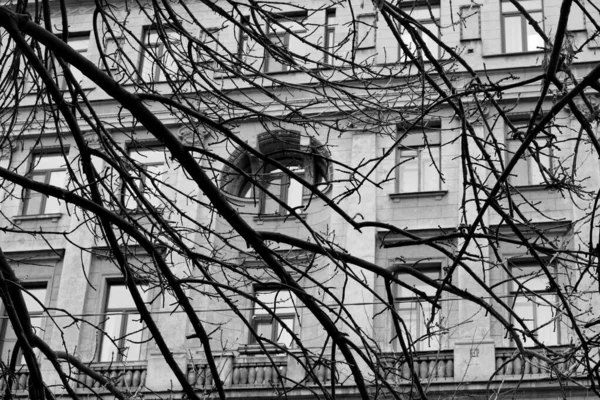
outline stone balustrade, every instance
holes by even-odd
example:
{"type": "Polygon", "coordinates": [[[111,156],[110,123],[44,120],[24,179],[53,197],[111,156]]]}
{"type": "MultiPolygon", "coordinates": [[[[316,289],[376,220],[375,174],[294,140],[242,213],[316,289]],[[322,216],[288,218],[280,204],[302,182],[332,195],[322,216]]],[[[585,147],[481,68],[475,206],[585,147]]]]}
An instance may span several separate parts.
{"type": "MultiPolygon", "coordinates": [[[[441,351],[437,352],[413,353],[413,368],[418,378],[422,380],[441,379],[453,379],[454,375],[454,356],[453,351],[441,351]]],[[[382,364],[383,373],[387,376],[393,375],[399,381],[410,380],[411,376],[411,372],[410,367],[402,353],[387,353],[382,359],[382,364]]]]}
{"type": "Polygon", "coordinates": [[[524,355],[520,354],[517,356],[517,350],[513,348],[507,349],[496,349],[495,361],[496,363],[497,375],[504,377],[508,377],[512,376],[520,378],[530,375],[546,375],[569,374],[577,373],[572,362],[563,360],[558,360],[550,365],[544,360],[528,354],[524,355]]]}
{"type": "MultiPolygon", "coordinates": [[[[93,370],[101,374],[112,382],[115,386],[121,390],[126,390],[132,392],[144,387],[146,379],[147,369],[146,362],[138,362],[118,363],[94,363],[90,365],[93,370]]],[[[90,388],[96,390],[104,389],[100,383],[82,372],[80,372],[76,386],[77,389],[90,388]]]]}
{"type": "MultiPolygon", "coordinates": [[[[11,389],[12,391],[27,390],[28,386],[29,372],[26,366],[19,366],[16,371],[13,377],[11,389]]],[[[5,391],[8,380],[8,378],[5,374],[0,381],[0,393],[3,393],[5,391]]]]}
{"type": "MultiPolygon", "coordinates": [[[[218,366],[221,375],[221,379],[226,387],[235,386],[279,386],[283,384],[287,375],[287,362],[284,357],[275,357],[271,360],[255,361],[255,358],[237,358],[229,357],[227,361],[222,363],[218,366]]],[[[208,365],[205,362],[188,366],[188,382],[197,388],[209,389],[213,385],[214,381],[208,365]]]]}

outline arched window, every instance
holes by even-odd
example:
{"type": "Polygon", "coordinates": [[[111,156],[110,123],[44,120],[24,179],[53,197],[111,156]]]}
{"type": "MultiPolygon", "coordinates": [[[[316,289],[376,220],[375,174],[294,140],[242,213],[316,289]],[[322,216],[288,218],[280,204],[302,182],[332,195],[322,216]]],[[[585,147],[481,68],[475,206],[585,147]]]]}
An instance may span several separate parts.
{"type": "Polygon", "coordinates": [[[259,202],[259,213],[266,215],[287,215],[287,210],[280,202],[291,208],[300,208],[306,206],[305,197],[310,194],[310,190],[304,186],[290,174],[285,171],[282,167],[289,169],[293,174],[319,189],[324,190],[328,185],[328,166],[329,152],[316,140],[312,138],[302,139],[300,133],[292,131],[279,131],[260,134],[257,139],[257,150],[264,155],[264,159],[238,149],[230,156],[230,161],[236,168],[229,166],[224,169],[221,186],[228,193],[235,196],[246,198],[252,198],[259,202]],[[258,183],[264,190],[259,189],[253,182],[258,183]],[[246,175],[237,171],[243,171],[246,175]]]}

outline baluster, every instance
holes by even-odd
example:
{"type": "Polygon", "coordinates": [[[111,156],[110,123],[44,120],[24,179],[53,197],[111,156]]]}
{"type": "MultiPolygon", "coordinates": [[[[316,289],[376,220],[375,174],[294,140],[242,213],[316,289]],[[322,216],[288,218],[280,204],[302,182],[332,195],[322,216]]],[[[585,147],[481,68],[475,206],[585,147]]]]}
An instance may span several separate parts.
{"type": "Polygon", "coordinates": [[[287,377],[287,364],[285,364],[280,367],[280,374],[282,378],[285,377],[287,377]]]}
{"type": "Polygon", "coordinates": [[[116,386],[119,387],[123,387],[124,385],[124,372],[120,373],[117,373],[117,381],[116,386]]]}
{"type": "Polygon", "coordinates": [[[130,388],[132,383],[132,372],[129,368],[124,375],[124,381],[123,379],[124,385],[125,387],[130,388]]]}
{"type": "Polygon", "coordinates": [[[136,369],[133,374],[132,381],[131,386],[132,384],[132,388],[137,389],[140,385],[141,371],[136,369]]]}
{"type": "Polygon", "coordinates": [[[92,388],[95,382],[95,380],[90,376],[86,376],[86,381],[85,381],[88,388],[92,388]]]}
{"type": "Polygon", "coordinates": [[[437,370],[436,377],[441,378],[445,378],[446,376],[446,365],[445,360],[439,360],[437,364],[437,370]]]}
{"type": "Polygon", "coordinates": [[[197,385],[197,378],[196,380],[197,374],[194,366],[190,366],[188,369],[187,379],[188,383],[194,387],[197,385]]]}
{"type": "Polygon", "coordinates": [[[506,366],[505,369],[505,374],[508,375],[513,375],[514,368],[513,367],[514,360],[512,360],[508,359],[510,360],[506,366]]]}
{"type": "Polygon", "coordinates": [[[232,376],[232,383],[233,385],[237,385],[239,384],[241,372],[240,371],[240,366],[238,365],[233,365],[232,368],[233,371],[232,376]]]}
{"type": "Polygon", "coordinates": [[[110,373],[109,378],[112,383],[116,386],[121,386],[117,384],[117,382],[118,374],[116,370],[112,370],[110,373]]]}
{"type": "Polygon", "coordinates": [[[0,378],[0,392],[3,391],[4,391],[6,384],[6,376],[4,375],[3,374],[0,378]]]}
{"type": "Polygon", "coordinates": [[[264,383],[266,384],[270,384],[273,380],[273,368],[275,368],[271,365],[267,365],[265,366],[264,377],[264,383]]]}
{"type": "Polygon", "coordinates": [[[453,359],[450,359],[446,361],[446,377],[454,377],[454,364],[453,359]]]}
{"type": "Polygon", "coordinates": [[[428,378],[428,363],[426,360],[422,360],[421,362],[420,360],[420,377],[425,379],[428,378]]]}
{"type": "Polygon", "coordinates": [[[429,362],[429,366],[428,371],[429,377],[436,378],[437,378],[437,371],[436,360],[432,360],[429,362]]]}
{"type": "Polygon", "coordinates": [[[140,380],[140,387],[144,387],[145,385],[147,373],[147,370],[145,369],[143,369],[141,373],[140,380]]]}
{"type": "Polygon", "coordinates": [[[256,380],[256,366],[254,365],[249,365],[248,382],[249,385],[251,385],[255,384],[256,380]]]}
{"type": "Polygon", "coordinates": [[[239,367],[240,369],[240,384],[245,385],[249,384],[248,383],[249,375],[248,365],[244,365],[239,367]]]}
{"type": "Polygon", "coordinates": [[[539,365],[539,361],[536,359],[532,357],[530,367],[531,365],[531,373],[533,374],[537,374],[540,372],[539,365]]]}
{"type": "Polygon", "coordinates": [[[526,375],[531,374],[531,363],[529,358],[527,357],[526,357],[524,362],[524,366],[523,373],[526,375]]]}
{"type": "Polygon", "coordinates": [[[256,384],[261,385],[264,383],[264,367],[261,365],[257,365],[256,382],[256,384]]]}
{"type": "Polygon", "coordinates": [[[502,357],[497,356],[496,359],[496,368],[498,371],[498,375],[505,375],[505,367],[502,367],[504,360],[502,357]]]}
{"type": "Polygon", "coordinates": [[[324,383],[325,375],[325,370],[323,366],[322,365],[318,365],[317,368],[316,372],[317,378],[319,382],[324,383]]]}
{"type": "Polygon", "coordinates": [[[20,374],[19,381],[19,390],[25,390],[27,389],[27,385],[28,377],[29,376],[28,372],[24,372],[20,374]]]}
{"type": "Polygon", "coordinates": [[[13,391],[14,391],[18,389],[19,381],[19,375],[17,374],[16,373],[12,382],[11,389],[13,391]]]}
{"type": "Polygon", "coordinates": [[[213,378],[212,373],[208,365],[205,365],[205,387],[207,388],[212,387],[213,382],[213,378]]]}
{"type": "Polygon", "coordinates": [[[521,375],[522,371],[521,370],[522,365],[522,361],[520,357],[518,357],[513,361],[514,365],[514,374],[517,375],[521,375]]]}

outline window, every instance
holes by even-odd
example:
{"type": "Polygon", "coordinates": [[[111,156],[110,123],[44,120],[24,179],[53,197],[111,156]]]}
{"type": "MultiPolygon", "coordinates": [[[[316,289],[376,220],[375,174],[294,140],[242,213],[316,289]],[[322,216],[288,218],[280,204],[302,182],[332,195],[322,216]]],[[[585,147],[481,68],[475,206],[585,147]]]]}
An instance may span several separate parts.
{"type": "Polygon", "coordinates": [[[176,36],[175,32],[171,31],[162,32],[162,35],[156,30],[151,28],[147,28],[144,33],[144,39],[143,43],[144,47],[141,52],[142,56],[140,62],[140,75],[143,80],[149,82],[158,82],[167,80],[167,73],[173,80],[177,70],[177,66],[171,53],[174,47],[178,44],[179,40],[176,36]]]}
{"type": "MultiPolygon", "coordinates": [[[[291,333],[285,329],[282,324],[285,324],[289,330],[294,331],[294,323],[296,311],[296,301],[294,296],[287,290],[263,289],[255,291],[256,299],[263,303],[266,309],[258,303],[254,301],[252,320],[252,326],[258,337],[262,337],[272,342],[292,348],[293,341],[293,337],[291,333]],[[275,314],[279,320],[275,319],[272,314],[275,314]]],[[[256,337],[251,336],[250,343],[254,344],[258,342],[256,337]]]]}
{"type": "MultiPolygon", "coordinates": [[[[133,361],[140,360],[141,356],[141,349],[144,327],[132,297],[127,287],[123,284],[115,284],[113,283],[108,285],[107,293],[104,311],[104,322],[103,329],[108,337],[102,335],[99,361],[103,362],[114,361],[133,361]]],[[[144,297],[147,292],[147,286],[139,285],[138,288],[144,297]]]]}
{"type": "MultiPolygon", "coordinates": [[[[86,56],[88,50],[89,44],[89,32],[84,32],[82,33],[73,33],[69,35],[68,41],[68,45],[70,46],[82,56],[86,56]]],[[[83,80],[84,76],[78,69],[69,67],[69,69],[73,76],[74,80],[80,84],[83,80]]],[[[61,86],[62,89],[68,89],[67,80],[64,76],[61,86]]]]}
{"type": "MultiPolygon", "coordinates": [[[[418,21],[423,27],[433,33],[439,40],[440,36],[439,22],[440,14],[439,2],[433,1],[429,3],[425,3],[416,1],[410,1],[406,2],[402,2],[401,6],[405,12],[409,13],[411,17],[418,21]]],[[[417,45],[408,31],[403,27],[399,27],[401,39],[411,52],[419,58],[423,58],[424,56],[420,46],[417,45]]],[[[434,58],[440,58],[440,47],[431,37],[421,31],[419,28],[415,27],[416,32],[423,41],[425,46],[431,53],[434,58]]],[[[399,62],[408,62],[412,61],[406,55],[398,43],[398,58],[399,62]]]]}
{"type": "Polygon", "coordinates": [[[441,187],[440,173],[441,167],[440,132],[438,129],[422,129],[418,132],[408,133],[402,140],[397,150],[397,191],[401,193],[423,192],[430,191],[438,191],[441,187]]]}
{"type": "Polygon", "coordinates": [[[375,47],[376,41],[376,34],[377,30],[376,23],[376,15],[372,14],[366,15],[360,15],[357,17],[356,26],[355,48],[360,49],[364,49],[371,48],[375,47]]]}
{"type": "MultiPolygon", "coordinates": [[[[28,177],[33,180],[42,183],[60,187],[64,187],[66,175],[65,159],[63,155],[58,153],[42,153],[33,155],[29,176],[28,177]]],[[[60,204],[57,198],[48,197],[40,193],[26,189],[24,199],[22,215],[29,215],[54,214],[60,211],[60,204]]]]}
{"type": "MultiPolygon", "coordinates": [[[[112,37],[107,35],[105,42],[103,51],[106,58],[106,63],[111,74],[116,80],[121,80],[122,76],[121,73],[126,67],[126,61],[123,56],[123,47],[125,43],[125,39],[122,37],[112,37]]],[[[106,70],[105,64],[104,64],[101,59],[99,65],[101,69],[106,70]]]]}
{"type": "Polygon", "coordinates": [[[481,13],[480,6],[475,5],[472,3],[468,6],[463,6],[460,8],[461,28],[461,41],[473,40],[477,40],[481,39],[481,13]]]}
{"type": "Polygon", "coordinates": [[[297,54],[302,54],[302,50],[305,45],[295,36],[301,34],[305,29],[302,25],[306,17],[306,13],[297,14],[295,13],[291,15],[282,15],[276,21],[268,23],[267,30],[267,34],[270,41],[274,46],[264,52],[264,72],[272,73],[277,72],[284,72],[289,70],[289,62],[280,62],[285,59],[289,57],[287,53],[291,50],[297,54]]]}
{"type": "Polygon", "coordinates": [[[195,50],[194,59],[195,63],[201,65],[208,65],[213,63],[215,58],[214,55],[218,50],[218,46],[220,29],[218,28],[209,28],[205,29],[201,29],[201,31],[198,39],[202,44],[204,46],[196,45],[195,50]]]}
{"type": "MultiPolygon", "coordinates": [[[[23,296],[30,315],[32,326],[35,334],[41,337],[43,336],[43,317],[44,313],[42,305],[46,303],[47,288],[45,283],[40,284],[29,284],[24,287],[23,296]]],[[[17,338],[5,312],[5,318],[2,325],[2,337],[4,338],[2,344],[2,361],[8,365],[10,361],[11,355],[14,350],[17,338]]],[[[17,365],[25,365],[25,360],[23,356],[21,350],[18,351],[22,354],[17,358],[17,365]]]]}
{"type": "MultiPolygon", "coordinates": [[[[231,163],[248,175],[251,179],[229,168],[225,168],[221,179],[223,190],[232,195],[255,200],[259,213],[268,216],[286,215],[288,210],[276,201],[279,200],[291,208],[305,206],[305,199],[310,193],[302,184],[277,166],[254,157],[240,150],[236,150],[229,159],[231,163]],[[258,182],[266,191],[260,190],[255,186],[253,181],[258,182]]],[[[297,176],[320,189],[328,188],[328,163],[329,153],[318,141],[312,138],[301,138],[300,133],[289,131],[269,132],[258,135],[257,142],[259,151],[270,159],[276,161],[290,170],[297,176]],[[306,139],[306,144],[301,144],[306,139]]]]}
{"type": "Polygon", "coordinates": [[[326,11],[325,29],[324,36],[324,43],[323,43],[325,51],[323,61],[325,65],[331,65],[335,63],[331,54],[335,54],[335,36],[336,14],[335,9],[330,9],[326,11]]]}
{"type": "MultiPolygon", "coordinates": [[[[513,53],[530,51],[534,51],[544,47],[544,41],[514,5],[507,0],[502,0],[502,18],[503,40],[503,49],[505,53],[513,53]]],[[[543,23],[542,0],[521,0],[519,3],[539,25],[543,30],[543,23]]]]}
{"type": "MultiPolygon", "coordinates": [[[[165,156],[163,147],[135,147],[130,149],[129,156],[134,163],[130,173],[134,180],[135,184],[139,191],[143,194],[150,204],[156,208],[162,205],[161,198],[157,192],[162,190],[162,185],[165,181],[165,156]]],[[[139,207],[134,194],[129,190],[123,187],[123,200],[124,204],[127,209],[135,209],[139,207]]]]}
{"type": "MultiPolygon", "coordinates": [[[[549,282],[547,277],[540,266],[532,263],[517,263],[509,262],[511,272],[514,277],[516,282],[511,282],[511,295],[513,299],[512,308],[538,340],[545,345],[555,345],[559,344],[559,323],[556,317],[557,303],[557,297],[549,287],[549,282]]],[[[524,346],[536,346],[534,342],[523,337],[524,346]]],[[[554,267],[548,267],[553,271],[554,267]]]]}
{"type": "MultiPolygon", "coordinates": [[[[399,315],[403,320],[409,335],[409,340],[405,337],[406,342],[413,345],[414,350],[419,351],[440,350],[441,336],[435,320],[431,322],[432,305],[424,299],[418,298],[415,293],[399,285],[396,299],[399,315]]],[[[436,289],[424,283],[420,280],[409,274],[399,274],[398,278],[408,285],[425,293],[428,297],[433,298],[436,292],[436,289]]],[[[439,265],[418,270],[428,277],[435,280],[440,279],[441,267],[439,265]]],[[[439,315],[439,311],[436,312],[436,320],[439,315]]]]}
{"type": "MultiPolygon", "coordinates": [[[[281,170],[276,169],[263,174],[263,181],[267,190],[284,203],[291,208],[301,207],[303,203],[303,186],[296,180],[292,178],[281,170]]],[[[282,206],[272,197],[263,192],[261,214],[286,214],[287,210],[282,206]]],[[[293,172],[301,178],[305,178],[305,171],[301,165],[292,165],[285,165],[293,172]]],[[[248,195],[243,196],[248,198],[248,195]]]]}
{"type": "MultiPolygon", "coordinates": [[[[519,186],[540,185],[545,184],[544,175],[548,178],[548,172],[552,172],[552,144],[550,136],[545,136],[542,131],[529,147],[529,148],[519,160],[512,171],[510,178],[510,184],[514,186],[519,186]],[[531,155],[533,151],[539,162],[531,155]]],[[[519,125],[515,124],[516,129],[513,133],[507,125],[507,142],[508,156],[507,163],[523,143],[520,139],[524,138],[524,133],[527,128],[527,123],[519,125]]]]}

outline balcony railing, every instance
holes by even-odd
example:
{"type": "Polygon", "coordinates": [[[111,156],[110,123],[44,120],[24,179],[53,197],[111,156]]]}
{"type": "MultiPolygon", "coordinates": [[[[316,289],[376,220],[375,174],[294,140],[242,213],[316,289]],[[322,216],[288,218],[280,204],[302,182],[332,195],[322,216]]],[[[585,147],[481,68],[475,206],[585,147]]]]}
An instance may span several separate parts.
{"type": "MultiPolygon", "coordinates": [[[[26,366],[21,366],[16,368],[17,369],[13,377],[11,391],[27,390],[28,388],[29,372],[26,366]]],[[[0,393],[3,393],[5,391],[8,379],[8,376],[4,375],[0,380],[0,393]]]]}
{"type": "MultiPolygon", "coordinates": [[[[253,358],[237,358],[229,357],[226,361],[221,363],[218,367],[220,371],[220,377],[226,387],[235,386],[281,386],[285,381],[287,374],[287,362],[285,358],[279,357],[275,357],[271,360],[257,361],[253,358]]],[[[188,382],[197,388],[208,389],[212,387],[214,382],[210,369],[206,363],[200,363],[188,366],[188,382]]]]}
{"type": "MultiPolygon", "coordinates": [[[[418,378],[422,380],[428,380],[453,379],[454,375],[454,355],[452,350],[446,351],[415,353],[413,355],[413,368],[418,378]]],[[[382,364],[383,372],[388,378],[392,377],[400,383],[411,379],[411,374],[410,367],[405,356],[401,353],[388,353],[383,356],[382,364]]]]}
{"type": "MultiPolygon", "coordinates": [[[[145,361],[143,362],[113,363],[96,363],[89,365],[93,370],[101,374],[112,382],[117,388],[133,392],[145,386],[147,370],[147,365],[145,361]]],[[[97,381],[80,371],[76,387],[81,389],[86,388],[91,388],[95,390],[102,390],[102,385],[97,381]]]]}
{"type": "Polygon", "coordinates": [[[559,360],[553,363],[549,364],[544,360],[528,354],[518,354],[516,348],[504,348],[506,349],[497,348],[495,355],[496,368],[499,376],[506,377],[525,377],[533,375],[537,378],[541,375],[551,376],[549,375],[567,374],[572,375],[577,373],[575,366],[571,361],[559,360]]]}

